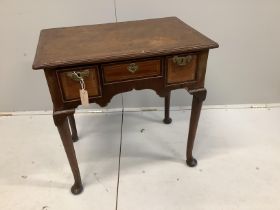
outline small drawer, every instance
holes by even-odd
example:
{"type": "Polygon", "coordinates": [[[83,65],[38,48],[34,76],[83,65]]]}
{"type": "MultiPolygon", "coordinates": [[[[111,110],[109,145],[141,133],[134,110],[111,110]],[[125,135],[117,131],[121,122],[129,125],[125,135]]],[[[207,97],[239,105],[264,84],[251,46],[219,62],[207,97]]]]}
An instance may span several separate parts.
{"type": "Polygon", "coordinates": [[[178,83],[182,83],[192,81],[194,81],[196,76],[197,59],[197,55],[191,54],[189,55],[181,55],[170,57],[167,58],[168,65],[167,66],[168,69],[167,74],[167,83],[169,84],[178,83]]]}
{"type": "Polygon", "coordinates": [[[79,90],[81,89],[81,85],[79,81],[74,77],[73,76],[73,72],[76,72],[79,76],[83,77],[85,84],[85,88],[88,92],[89,98],[92,97],[96,97],[101,95],[99,79],[98,70],[97,72],[97,67],[89,67],[85,68],[77,68],[61,70],[57,71],[57,74],[59,79],[60,85],[63,95],[64,100],[68,101],[71,100],[80,100],[80,94],[79,90]]]}
{"type": "Polygon", "coordinates": [[[155,60],[151,60],[141,61],[122,63],[108,64],[102,66],[104,79],[104,83],[109,83],[122,81],[131,80],[129,79],[145,78],[152,77],[161,75],[161,62],[160,58],[155,60]]]}

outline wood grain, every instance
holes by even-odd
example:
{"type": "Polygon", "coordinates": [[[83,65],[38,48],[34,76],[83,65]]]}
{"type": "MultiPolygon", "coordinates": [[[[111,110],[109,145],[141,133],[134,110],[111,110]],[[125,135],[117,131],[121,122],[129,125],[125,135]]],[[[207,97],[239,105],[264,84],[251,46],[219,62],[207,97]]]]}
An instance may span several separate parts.
{"type": "Polygon", "coordinates": [[[175,83],[179,83],[186,82],[190,81],[195,80],[196,71],[197,65],[197,57],[196,55],[192,55],[192,59],[190,63],[189,63],[184,66],[180,66],[177,64],[173,62],[173,57],[169,57],[167,63],[168,61],[167,69],[168,67],[167,76],[167,80],[168,84],[175,83]]]}
{"type": "Polygon", "coordinates": [[[61,28],[47,29],[41,31],[36,54],[33,65],[33,69],[55,68],[58,67],[78,65],[85,65],[95,63],[118,61],[125,59],[141,58],[153,56],[160,56],[169,53],[180,53],[200,50],[205,49],[217,48],[218,44],[205,36],[175,17],[162,18],[125,22],[93,25],[81,26],[61,28]]]}
{"type": "Polygon", "coordinates": [[[79,91],[81,88],[81,86],[79,82],[73,80],[67,76],[67,72],[89,70],[89,77],[85,78],[84,80],[85,84],[85,88],[88,92],[89,97],[93,97],[101,95],[99,90],[100,88],[98,75],[97,70],[94,66],[90,68],[80,69],[79,68],[67,69],[66,71],[62,70],[63,71],[58,71],[58,75],[63,95],[64,100],[68,101],[69,100],[78,100],[80,99],[80,95],[79,91]]]}
{"type": "Polygon", "coordinates": [[[153,76],[158,76],[161,74],[161,70],[160,59],[156,59],[158,60],[152,60],[135,62],[131,62],[116,64],[103,65],[102,67],[103,71],[104,78],[104,82],[112,82],[128,80],[130,79],[145,78],[153,76]],[[128,70],[128,68],[130,64],[134,64],[139,68],[133,73],[128,70]]]}

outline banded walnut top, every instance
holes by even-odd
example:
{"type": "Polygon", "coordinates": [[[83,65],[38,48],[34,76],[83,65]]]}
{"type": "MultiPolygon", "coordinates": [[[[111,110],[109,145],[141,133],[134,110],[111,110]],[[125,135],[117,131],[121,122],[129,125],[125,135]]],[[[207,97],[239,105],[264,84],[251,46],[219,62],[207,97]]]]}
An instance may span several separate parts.
{"type": "Polygon", "coordinates": [[[77,65],[81,65],[111,61],[116,61],[126,59],[142,58],[149,56],[156,56],[174,53],[189,52],[206,49],[217,48],[218,44],[200,33],[189,26],[176,17],[166,17],[168,18],[149,19],[145,20],[124,22],[93,25],[71,27],[47,29],[41,31],[36,54],[33,65],[33,69],[44,69],[77,65]]]}

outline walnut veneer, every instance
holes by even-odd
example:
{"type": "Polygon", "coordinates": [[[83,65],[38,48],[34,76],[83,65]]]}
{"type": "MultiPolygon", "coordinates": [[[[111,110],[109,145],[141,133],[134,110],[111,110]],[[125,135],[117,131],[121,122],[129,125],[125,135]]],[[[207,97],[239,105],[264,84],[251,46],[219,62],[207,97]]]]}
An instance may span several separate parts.
{"type": "Polygon", "coordinates": [[[83,78],[88,92],[90,103],[96,103],[102,106],[106,106],[114,95],[132,90],[152,89],[161,97],[165,97],[165,116],[163,122],[167,124],[172,123],[169,114],[170,94],[173,89],[185,88],[193,97],[186,156],[186,163],[190,166],[195,166],[197,162],[192,155],[192,151],[202,104],[206,97],[206,91],[204,84],[207,61],[209,49],[217,48],[218,44],[195,30],[176,17],[163,18],[95,25],[60,28],[42,30],[40,36],[36,54],[33,65],[33,69],[44,69],[54,107],[53,117],[61,138],[74,176],[75,182],[71,189],[73,194],[79,194],[83,188],[73,143],[78,139],[74,116],[75,108],[81,104],[79,93],[81,87],[79,79],[71,77],[75,74],[83,78]]]}

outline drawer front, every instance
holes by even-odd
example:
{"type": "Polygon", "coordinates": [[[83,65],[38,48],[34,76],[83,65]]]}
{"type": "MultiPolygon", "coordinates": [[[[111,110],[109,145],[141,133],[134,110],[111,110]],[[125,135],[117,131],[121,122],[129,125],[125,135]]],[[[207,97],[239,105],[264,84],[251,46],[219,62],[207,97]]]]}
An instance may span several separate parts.
{"type": "Polygon", "coordinates": [[[71,100],[80,100],[80,92],[81,86],[80,82],[73,77],[73,72],[76,72],[78,75],[83,77],[85,84],[85,88],[88,92],[89,97],[96,97],[101,95],[99,79],[98,70],[97,72],[97,67],[89,67],[87,68],[76,68],[58,71],[57,74],[59,79],[60,85],[63,95],[64,100],[68,101],[71,100]]]}
{"type": "Polygon", "coordinates": [[[181,56],[181,55],[170,57],[167,58],[167,69],[168,67],[167,74],[167,83],[169,84],[178,83],[182,83],[192,81],[194,81],[196,77],[197,57],[197,55],[190,54],[192,55],[185,55],[181,56]]]}
{"type": "Polygon", "coordinates": [[[141,78],[145,78],[162,75],[161,74],[161,63],[160,59],[155,59],[157,60],[151,60],[135,62],[130,62],[118,64],[112,64],[104,65],[102,66],[104,79],[104,83],[108,83],[115,82],[124,81],[132,79],[141,78]]]}

